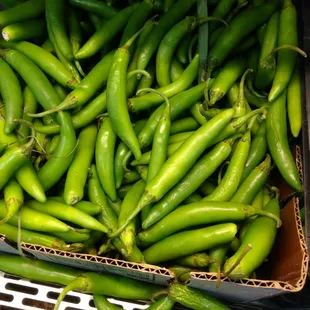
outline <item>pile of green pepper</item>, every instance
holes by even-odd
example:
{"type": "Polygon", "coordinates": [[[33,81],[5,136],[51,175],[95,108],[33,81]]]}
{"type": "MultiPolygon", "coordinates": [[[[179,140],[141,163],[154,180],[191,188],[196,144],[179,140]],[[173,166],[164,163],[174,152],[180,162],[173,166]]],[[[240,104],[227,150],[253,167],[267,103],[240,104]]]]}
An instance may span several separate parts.
{"type": "Polygon", "coordinates": [[[249,278],[270,254],[280,222],[279,190],[270,185],[268,177],[271,169],[278,169],[284,180],[299,194],[303,189],[289,143],[290,136],[298,137],[301,129],[301,83],[297,56],[305,54],[298,46],[296,9],[290,0],[218,0],[210,1],[208,11],[210,16],[197,17],[197,0],[155,1],[151,0],[122,2],[90,0],[15,0],[1,2],[8,8],[0,12],[0,24],[4,40],[0,40],[0,91],[2,102],[0,112],[0,219],[0,233],[16,243],[21,241],[62,250],[86,253],[167,266],[175,270],[184,266],[221,273],[233,279],[249,278]],[[198,78],[200,66],[198,31],[200,25],[208,25],[208,54],[203,75],[198,78]],[[290,128],[287,133],[287,114],[290,128]]]}

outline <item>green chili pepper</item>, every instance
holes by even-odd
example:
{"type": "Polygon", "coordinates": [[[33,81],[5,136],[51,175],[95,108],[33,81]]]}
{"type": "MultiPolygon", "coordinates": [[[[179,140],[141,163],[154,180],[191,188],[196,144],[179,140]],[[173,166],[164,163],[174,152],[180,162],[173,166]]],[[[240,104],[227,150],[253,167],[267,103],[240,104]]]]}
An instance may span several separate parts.
{"type": "Polygon", "coordinates": [[[126,89],[126,81],[127,69],[130,56],[129,57],[128,49],[138,34],[137,34],[129,40],[123,47],[118,49],[115,54],[109,76],[107,88],[107,107],[114,131],[125,143],[129,148],[137,159],[141,158],[141,153],[138,140],[134,131],[131,123],[127,106],[126,89]]]}
{"type": "Polygon", "coordinates": [[[230,200],[232,202],[238,202],[246,204],[251,204],[255,197],[259,192],[265,183],[268,177],[271,167],[271,159],[268,153],[265,160],[253,170],[243,182],[230,200]]]}
{"type": "Polygon", "coordinates": [[[302,186],[299,179],[299,173],[290,150],[287,137],[286,110],[286,90],[270,105],[268,112],[266,123],[267,141],[268,145],[271,155],[281,174],[288,184],[301,193],[302,189],[302,186]]]}
{"type": "Polygon", "coordinates": [[[234,18],[227,29],[225,29],[217,39],[208,56],[207,67],[208,65],[208,77],[210,77],[212,72],[214,68],[218,66],[226,59],[229,54],[241,41],[244,38],[251,32],[266,22],[270,17],[276,10],[278,6],[278,1],[269,1],[269,3],[260,6],[249,8],[245,10],[234,18]],[[244,31],[240,31],[241,28],[244,31]]]}
{"type": "Polygon", "coordinates": [[[2,59],[0,59],[0,70],[2,73],[0,77],[0,92],[4,101],[5,105],[5,115],[6,113],[5,122],[5,126],[4,130],[6,134],[10,133],[16,128],[18,124],[11,122],[15,119],[22,118],[23,112],[23,98],[21,88],[18,80],[14,72],[8,64],[2,59]]]}
{"type": "MultiPolygon", "coordinates": [[[[273,102],[284,91],[288,84],[290,80],[294,70],[297,56],[295,51],[289,50],[279,50],[278,53],[277,65],[276,70],[271,89],[269,93],[268,100],[269,102],[273,102]]],[[[297,19],[297,13],[295,7],[290,0],[284,0],[282,8],[280,14],[279,25],[278,40],[277,45],[280,46],[286,45],[293,46],[298,46],[297,19]]]]}
{"type": "MultiPolygon", "coordinates": [[[[269,254],[274,243],[277,231],[277,225],[275,221],[265,216],[258,216],[251,224],[247,230],[238,251],[230,258],[226,262],[224,266],[224,274],[227,274],[231,278],[236,280],[249,277],[251,273],[255,270],[262,264],[269,254]],[[248,253],[245,252],[249,249],[248,253]]],[[[270,212],[279,218],[280,212],[280,208],[278,200],[278,193],[277,196],[268,203],[263,209],[266,212],[270,212]]]]}
{"type": "Polygon", "coordinates": [[[176,23],[180,21],[187,12],[193,7],[197,0],[179,0],[161,17],[159,22],[157,26],[153,28],[153,29],[141,47],[139,53],[138,52],[137,67],[139,69],[145,69],[147,66],[151,58],[156,51],[161,41],[165,35],[176,23]]]}
{"type": "Polygon", "coordinates": [[[114,54],[114,50],[104,57],[96,65],[87,75],[81,82],[78,87],[71,92],[62,102],[60,105],[44,112],[33,115],[30,116],[34,117],[40,117],[59,111],[79,107],[83,105],[92,98],[94,94],[102,88],[107,82],[113,58],[114,54]]]}
{"type": "Polygon", "coordinates": [[[139,300],[140,299],[151,299],[153,295],[159,291],[162,287],[157,285],[151,284],[128,278],[116,275],[104,274],[100,274],[93,272],[88,272],[83,274],[82,274],[75,279],[63,289],[57,300],[54,310],[58,310],[61,302],[69,291],[74,290],[78,290],[84,292],[89,292],[95,294],[107,295],[118,298],[139,300]],[[118,287],[115,290],[115,285],[118,287]]]}
{"type": "MultiPolygon", "coordinates": [[[[61,177],[66,171],[71,163],[76,142],[75,133],[72,124],[71,118],[69,114],[60,111],[57,118],[61,126],[61,139],[54,156],[42,167],[38,173],[38,176],[44,188],[48,189],[58,182],[61,177]]],[[[60,99],[56,92],[43,73],[33,62],[19,52],[17,51],[9,50],[1,51],[1,56],[5,58],[10,64],[22,77],[25,81],[37,100],[45,109],[49,109],[59,104],[60,103],[60,99]]]]}
{"type": "MultiPolygon", "coordinates": [[[[71,227],[53,217],[34,210],[24,205],[20,212],[21,227],[27,229],[35,231],[46,232],[66,232],[72,229],[71,227]]],[[[4,201],[0,201],[0,217],[3,218],[6,216],[7,212],[4,201]]],[[[14,214],[9,221],[8,219],[8,224],[18,226],[18,214],[14,214]]]]}
{"type": "Polygon", "coordinates": [[[151,181],[157,174],[163,164],[166,160],[167,154],[168,142],[170,131],[171,122],[170,119],[170,104],[167,98],[166,100],[166,106],[162,116],[157,126],[154,136],[150,161],[148,169],[147,184],[151,182],[151,181]]]}
{"type": "Polygon", "coordinates": [[[176,283],[172,283],[169,287],[169,296],[172,300],[192,309],[203,310],[207,309],[222,310],[228,310],[229,308],[212,296],[211,296],[206,293],[190,287],[180,284],[176,283]]]}
{"type": "MultiPolygon", "coordinates": [[[[168,98],[170,98],[187,89],[193,82],[196,79],[199,67],[199,55],[197,54],[193,59],[189,65],[184,71],[181,77],[174,82],[168,85],[156,89],[168,98]]],[[[151,93],[153,94],[148,94],[143,96],[131,98],[129,100],[129,110],[132,112],[137,112],[148,109],[154,107],[159,106],[164,100],[160,95],[151,93]]]]}
{"type": "Polygon", "coordinates": [[[243,173],[241,180],[243,181],[259,163],[263,158],[267,151],[266,127],[266,121],[263,121],[260,125],[259,129],[255,135],[251,143],[251,147],[250,148],[248,157],[244,168],[243,173]]]}
{"type": "Polygon", "coordinates": [[[116,13],[116,10],[111,6],[110,6],[104,2],[100,1],[92,0],[69,0],[69,3],[73,6],[92,12],[100,15],[108,19],[112,18],[116,13]]]}
{"type": "Polygon", "coordinates": [[[136,171],[132,170],[132,171],[125,172],[122,184],[129,184],[134,183],[140,180],[141,179],[140,174],[136,171]]]}
{"type": "Polygon", "coordinates": [[[219,100],[224,97],[227,92],[236,81],[243,73],[246,68],[246,60],[241,57],[232,60],[226,63],[222,70],[216,78],[212,86],[209,91],[209,96],[208,105],[213,105],[219,100]]]}
{"type": "Polygon", "coordinates": [[[11,178],[7,183],[3,189],[5,205],[7,210],[7,213],[5,217],[0,222],[0,224],[5,223],[15,215],[19,210],[23,204],[24,202],[24,197],[23,190],[21,187],[14,178],[11,178]]]}
{"type": "Polygon", "coordinates": [[[226,201],[230,200],[237,190],[239,186],[243,170],[248,156],[251,140],[251,136],[250,131],[247,131],[240,140],[233,154],[224,177],[216,189],[209,195],[202,200],[207,201],[226,201]]]}
{"type": "Polygon", "coordinates": [[[156,176],[146,187],[145,192],[134,211],[123,226],[119,228],[115,235],[122,231],[126,226],[143,208],[145,206],[162,198],[175,184],[179,182],[182,178],[189,170],[206,148],[208,148],[218,134],[229,122],[235,113],[233,109],[228,109],[215,117],[205,125],[201,127],[188,139],[181,145],[178,149],[164,164],[156,176]],[[187,161],[183,161],[185,157],[187,161]]]}
{"type": "MultiPolygon", "coordinates": [[[[153,1],[151,0],[143,0],[137,7],[130,17],[128,21],[127,25],[124,30],[121,38],[120,45],[121,46],[125,45],[128,40],[143,27],[148,17],[152,11],[153,5],[153,1]]],[[[133,49],[133,45],[130,49],[132,53],[133,49]]]]}
{"type": "Polygon", "coordinates": [[[170,78],[172,82],[174,82],[181,76],[184,71],[184,68],[182,64],[177,58],[173,57],[171,63],[170,74],[170,78]]]}
{"type": "Polygon", "coordinates": [[[265,211],[255,209],[251,206],[233,202],[210,202],[202,201],[192,204],[182,206],[173,211],[147,230],[143,231],[138,234],[139,241],[145,245],[151,244],[155,242],[159,242],[165,238],[177,232],[186,228],[223,222],[238,222],[254,215],[264,215],[273,218],[278,224],[281,221],[275,216],[265,211]]]}
{"type": "Polygon", "coordinates": [[[227,244],[222,246],[213,248],[209,252],[209,258],[213,260],[214,262],[210,264],[209,265],[208,271],[211,272],[218,273],[220,269],[220,272],[225,261],[226,255],[229,249],[229,244],[227,244]]]}
{"type": "MultiPolygon", "coordinates": [[[[27,115],[27,113],[35,113],[37,108],[37,102],[33,94],[27,86],[24,88],[23,95],[24,106],[23,111],[23,119],[30,122],[32,121],[32,118],[27,115]]],[[[21,123],[18,129],[18,132],[21,137],[24,138],[28,137],[30,134],[30,128],[25,123],[21,123]]]]}
{"type": "Polygon", "coordinates": [[[47,31],[51,31],[54,38],[56,44],[61,53],[67,60],[71,61],[73,58],[73,54],[72,49],[65,25],[65,3],[61,0],[45,0],[46,8],[46,17],[47,18],[51,28],[47,31]]]}
{"type": "Polygon", "coordinates": [[[49,19],[46,19],[47,29],[49,37],[50,40],[54,48],[56,54],[58,58],[65,68],[70,71],[78,83],[80,83],[81,79],[80,74],[77,69],[73,61],[69,61],[65,56],[63,56],[56,43],[52,29],[51,30],[52,27],[49,19]]]}
{"type": "Polygon", "coordinates": [[[26,205],[35,210],[42,213],[47,214],[54,217],[64,221],[73,223],[78,225],[84,228],[94,230],[98,230],[106,233],[108,230],[106,226],[104,226],[91,216],[84,212],[74,207],[67,205],[63,203],[52,200],[47,200],[44,204],[32,200],[31,201],[27,201],[26,205]]]}
{"type": "Polygon", "coordinates": [[[113,131],[111,119],[107,117],[103,120],[97,136],[95,155],[97,170],[100,181],[103,188],[106,193],[112,201],[116,201],[116,192],[114,170],[114,153],[116,141],[116,135],[114,131],[113,131]]]}
{"type": "Polygon", "coordinates": [[[192,38],[192,34],[190,33],[189,33],[185,35],[180,42],[178,47],[177,48],[176,52],[176,56],[178,60],[181,64],[186,64],[188,61],[188,52],[190,43],[192,38]]]}
{"type": "Polygon", "coordinates": [[[11,24],[7,26],[2,29],[2,34],[3,38],[7,41],[17,41],[33,39],[41,37],[45,34],[46,30],[46,27],[44,19],[35,19],[33,20],[29,20],[11,24]]]}
{"type": "Polygon", "coordinates": [[[171,310],[173,307],[175,303],[175,302],[171,300],[168,296],[164,296],[160,297],[147,308],[150,310],[171,310]]]}
{"type": "Polygon", "coordinates": [[[219,166],[229,155],[232,150],[233,139],[231,139],[220,143],[209,152],[198,160],[191,169],[176,186],[171,189],[159,202],[154,205],[147,218],[143,222],[142,226],[145,230],[175,209],[178,205],[198,188],[219,166]]]}
{"type": "Polygon", "coordinates": [[[93,297],[94,303],[97,310],[119,310],[119,307],[111,303],[102,295],[100,295],[94,294],[93,297]]]}
{"type": "MultiPolygon", "coordinates": [[[[148,184],[157,174],[161,167],[164,163],[168,155],[168,142],[170,131],[171,122],[170,117],[170,105],[169,100],[165,97],[166,102],[166,106],[162,116],[159,122],[155,131],[153,142],[151,155],[148,168],[147,179],[146,183],[148,184]]],[[[151,204],[142,210],[142,219],[146,218],[152,207],[151,204]]]]}
{"type": "Polygon", "coordinates": [[[82,31],[81,27],[79,23],[77,12],[74,8],[69,9],[68,20],[68,28],[69,38],[71,45],[73,54],[74,56],[81,47],[83,43],[83,38],[82,31]]]}
{"type": "Polygon", "coordinates": [[[171,83],[169,71],[170,71],[172,57],[176,49],[178,44],[186,33],[194,30],[198,26],[204,23],[211,21],[220,21],[220,19],[213,17],[200,18],[192,17],[186,17],[185,19],[178,23],[173,26],[162,39],[157,51],[156,60],[156,78],[158,83],[161,88],[171,83]]]}
{"type": "Polygon", "coordinates": [[[184,118],[177,120],[171,123],[170,133],[171,135],[189,131],[193,131],[199,128],[200,125],[199,124],[194,118],[190,117],[184,117],[184,118]]]}
{"type": "Polygon", "coordinates": [[[5,152],[5,154],[0,157],[0,172],[1,176],[0,181],[0,188],[1,190],[4,186],[19,168],[25,164],[31,155],[32,149],[34,145],[34,138],[32,137],[26,144],[18,146],[13,147],[5,152]]]}
{"type": "Polygon", "coordinates": [[[302,125],[302,108],[301,87],[301,83],[300,72],[297,63],[295,70],[289,83],[287,89],[287,109],[291,132],[294,137],[297,138],[301,129],[302,125]]]}
{"type": "MultiPolygon", "coordinates": [[[[62,240],[58,238],[52,236],[39,233],[24,229],[20,229],[20,233],[18,228],[7,224],[0,224],[0,233],[6,236],[10,241],[18,243],[19,241],[19,233],[20,235],[20,241],[34,245],[38,245],[58,250],[71,252],[71,251],[75,252],[80,251],[83,247],[83,243],[77,243],[67,244],[62,240]]],[[[31,270],[29,271],[18,271],[22,274],[24,273],[25,275],[31,273],[31,270]]],[[[17,270],[23,266],[21,263],[18,268],[13,272],[10,273],[16,273],[17,270]]],[[[1,270],[3,270],[4,266],[1,258],[1,270]]],[[[48,281],[49,278],[42,278],[41,281],[48,281]]],[[[68,232],[64,233],[67,234],[68,232]]]]}
{"type": "Polygon", "coordinates": [[[12,48],[17,50],[22,53],[33,61],[38,66],[45,72],[62,85],[71,88],[75,88],[78,86],[78,82],[74,76],[64,66],[57,58],[48,52],[36,45],[29,42],[24,41],[18,42],[8,42],[0,41],[0,46],[3,48],[12,48]]]}
{"type": "Polygon", "coordinates": [[[197,122],[201,125],[203,125],[207,123],[207,119],[201,112],[200,105],[202,104],[199,102],[195,104],[190,108],[190,112],[191,114],[197,122]]]}
{"type": "MultiPolygon", "coordinates": [[[[74,205],[74,207],[82,211],[83,212],[88,214],[92,216],[99,214],[101,212],[101,208],[100,206],[90,202],[89,201],[81,200],[74,205]]],[[[66,203],[65,202],[63,197],[49,197],[50,200],[54,200],[62,203],[66,203]]]]}
{"type": "Polygon", "coordinates": [[[145,91],[140,91],[141,89],[146,88],[151,88],[155,80],[155,66],[151,64],[150,63],[146,69],[146,70],[150,75],[151,78],[144,76],[141,78],[136,90],[137,92],[137,96],[142,96],[148,93],[145,91]]]}
{"type": "MultiPolygon", "coordinates": [[[[225,18],[229,12],[232,8],[236,1],[237,0],[220,0],[216,5],[216,6],[213,11],[212,10],[211,16],[219,18],[225,18]]],[[[217,27],[217,24],[211,24],[209,30],[211,34],[217,27]]]]}
{"type": "MultiPolygon", "coordinates": [[[[91,167],[91,172],[88,183],[88,192],[89,200],[93,203],[98,205],[102,207],[101,213],[99,215],[98,220],[112,231],[116,230],[118,226],[118,219],[116,214],[107,200],[104,192],[102,188],[96,171],[96,168],[93,164],[91,167]]],[[[113,244],[126,260],[130,261],[139,262],[143,261],[143,256],[139,249],[134,245],[132,253],[130,256],[125,246],[122,241],[118,238],[113,238],[112,242],[113,244]]]]}
{"type": "Polygon", "coordinates": [[[43,281],[51,283],[56,283],[66,285],[72,282],[75,278],[81,274],[81,270],[77,269],[67,266],[63,266],[59,264],[51,263],[36,259],[32,259],[20,256],[14,255],[0,255],[1,267],[1,271],[12,274],[32,280],[43,281]]]}
{"type": "Polygon", "coordinates": [[[76,149],[74,158],[68,170],[66,180],[64,192],[64,198],[67,204],[71,205],[75,204],[83,198],[84,194],[84,189],[86,182],[89,168],[91,164],[95,150],[95,146],[97,135],[97,129],[96,125],[92,124],[83,128],[80,133],[78,139],[79,143],[76,149]]]}
{"type": "Polygon", "coordinates": [[[186,266],[195,268],[199,268],[206,267],[210,264],[211,261],[210,256],[203,252],[202,253],[198,253],[187,256],[182,257],[176,260],[177,263],[183,266],[186,266]]]}
{"type": "Polygon", "coordinates": [[[237,225],[230,223],[220,224],[199,229],[180,232],[170,236],[154,244],[143,252],[144,257],[147,263],[151,264],[155,264],[163,262],[202,251],[224,244],[233,240],[237,231],[237,225]],[[161,252],[161,256],[157,254],[161,252]]]}
{"type": "MultiPolygon", "coordinates": [[[[180,93],[176,95],[169,100],[171,109],[170,114],[171,120],[176,119],[178,115],[179,115],[193,105],[203,96],[203,92],[205,87],[205,83],[202,83],[186,91],[180,93]]],[[[156,127],[165,107],[162,105],[155,110],[152,114],[144,127],[141,131],[138,137],[141,148],[150,145],[152,141],[156,127]]]]}
{"type": "Polygon", "coordinates": [[[26,20],[32,19],[44,14],[44,10],[45,4],[44,0],[30,0],[25,2],[24,2],[6,10],[1,11],[0,14],[0,28],[2,28],[6,26],[7,25],[26,20]]]}
{"type": "Polygon", "coordinates": [[[275,12],[267,24],[262,44],[259,58],[258,67],[255,79],[255,86],[259,89],[265,89],[272,84],[273,79],[275,74],[276,66],[276,60],[273,51],[276,46],[277,42],[279,21],[279,12],[275,12]]]}
{"type": "Polygon", "coordinates": [[[114,38],[122,29],[127,23],[130,16],[137,8],[137,4],[134,4],[125,8],[121,11],[116,14],[109,20],[101,25],[100,27],[89,39],[76,54],[75,58],[79,60],[93,56],[96,53],[106,44],[114,38]]]}
{"type": "MultiPolygon", "coordinates": [[[[121,227],[131,213],[134,208],[139,201],[144,191],[145,187],[145,181],[141,180],[134,184],[126,195],[123,201],[118,219],[118,225],[121,227]]],[[[132,221],[125,229],[121,234],[120,237],[124,244],[127,248],[129,254],[133,253],[132,252],[132,248],[134,243],[135,235],[136,230],[135,228],[136,224],[134,218],[132,221]]]]}
{"type": "MultiPolygon", "coordinates": [[[[140,161],[134,160],[130,163],[132,166],[149,165],[151,157],[152,151],[148,151],[148,152],[142,154],[140,161]]],[[[167,158],[168,158],[178,150],[185,140],[184,140],[169,144],[167,150],[167,158]]]]}

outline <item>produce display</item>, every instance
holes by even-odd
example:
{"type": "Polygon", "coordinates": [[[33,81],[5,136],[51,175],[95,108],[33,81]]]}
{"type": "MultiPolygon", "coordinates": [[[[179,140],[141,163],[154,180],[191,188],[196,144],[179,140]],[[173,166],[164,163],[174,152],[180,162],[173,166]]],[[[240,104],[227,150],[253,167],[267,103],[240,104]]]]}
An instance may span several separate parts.
{"type": "MultiPolygon", "coordinates": [[[[236,280],[252,277],[271,252],[281,220],[280,215],[279,190],[269,177],[271,170],[278,170],[284,180],[298,194],[303,192],[298,169],[290,149],[302,129],[300,62],[298,58],[307,56],[298,46],[296,9],[290,0],[208,0],[208,13],[197,10],[197,0],[102,1],[98,0],[2,0],[5,10],[0,11],[0,26],[3,38],[0,42],[0,199],[0,234],[17,243],[24,242],[66,251],[90,254],[168,267],[181,279],[191,270],[209,271],[236,280]],[[200,55],[202,45],[207,46],[200,55]]],[[[128,279],[83,272],[59,266],[58,279],[44,275],[49,264],[36,261],[33,272],[30,267],[33,263],[26,259],[0,256],[0,269],[20,276],[67,285],[61,298],[68,290],[75,289],[93,293],[98,309],[114,309],[102,295],[134,299],[151,299],[156,292],[165,291],[167,296],[161,296],[149,309],[171,309],[175,301],[194,309],[226,309],[222,304],[181,284],[173,283],[166,289],[128,279]],[[17,272],[14,263],[30,265],[26,275],[17,272]],[[115,292],[113,280],[124,286],[115,292]]]]}

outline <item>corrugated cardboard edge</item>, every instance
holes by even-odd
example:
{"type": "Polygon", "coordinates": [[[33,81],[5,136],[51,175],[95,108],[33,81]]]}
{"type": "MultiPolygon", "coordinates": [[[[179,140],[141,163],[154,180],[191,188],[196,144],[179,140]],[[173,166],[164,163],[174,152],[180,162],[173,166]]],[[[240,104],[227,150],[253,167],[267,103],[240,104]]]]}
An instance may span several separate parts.
{"type": "Polygon", "coordinates": [[[23,250],[39,259],[84,269],[100,272],[107,272],[122,275],[136,279],[159,284],[166,285],[175,275],[167,269],[152,265],[139,263],[135,263],[122,260],[80,253],[74,253],[52,249],[42,246],[25,243],[22,243],[21,246],[23,250]]]}
{"type": "MultiPolygon", "coordinates": [[[[302,262],[301,275],[299,279],[295,285],[282,281],[264,280],[248,279],[248,278],[236,281],[233,281],[226,277],[222,278],[222,282],[228,282],[235,285],[242,286],[248,286],[260,288],[272,288],[277,289],[282,291],[293,292],[297,292],[301,290],[304,286],[307,278],[308,266],[308,255],[306,242],[302,227],[302,223],[300,218],[299,207],[299,198],[293,198],[294,206],[295,218],[297,227],[298,235],[300,246],[302,250],[303,255],[302,262]]],[[[216,284],[217,279],[216,274],[212,273],[199,272],[191,273],[191,280],[205,280],[209,281],[214,282],[214,287],[216,284]]]]}
{"type": "Polygon", "coordinates": [[[297,144],[295,147],[296,147],[296,155],[295,159],[296,165],[298,169],[299,173],[299,178],[302,185],[303,183],[303,170],[302,157],[300,148],[297,144]]]}

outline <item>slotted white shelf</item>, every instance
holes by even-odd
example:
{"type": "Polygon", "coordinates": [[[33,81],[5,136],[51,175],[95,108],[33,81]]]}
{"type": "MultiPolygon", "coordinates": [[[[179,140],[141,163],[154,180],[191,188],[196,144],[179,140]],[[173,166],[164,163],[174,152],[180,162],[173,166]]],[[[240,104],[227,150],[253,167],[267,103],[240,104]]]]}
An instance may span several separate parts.
{"type": "MultiPolygon", "coordinates": [[[[11,310],[15,309],[22,310],[52,310],[58,295],[61,291],[62,287],[26,280],[0,272],[0,310],[11,310]]],[[[92,295],[75,292],[71,291],[62,303],[61,302],[60,310],[95,310],[92,295]]],[[[114,304],[125,310],[134,310],[147,309],[149,305],[143,302],[135,303],[109,298],[109,301],[114,304]]]]}

